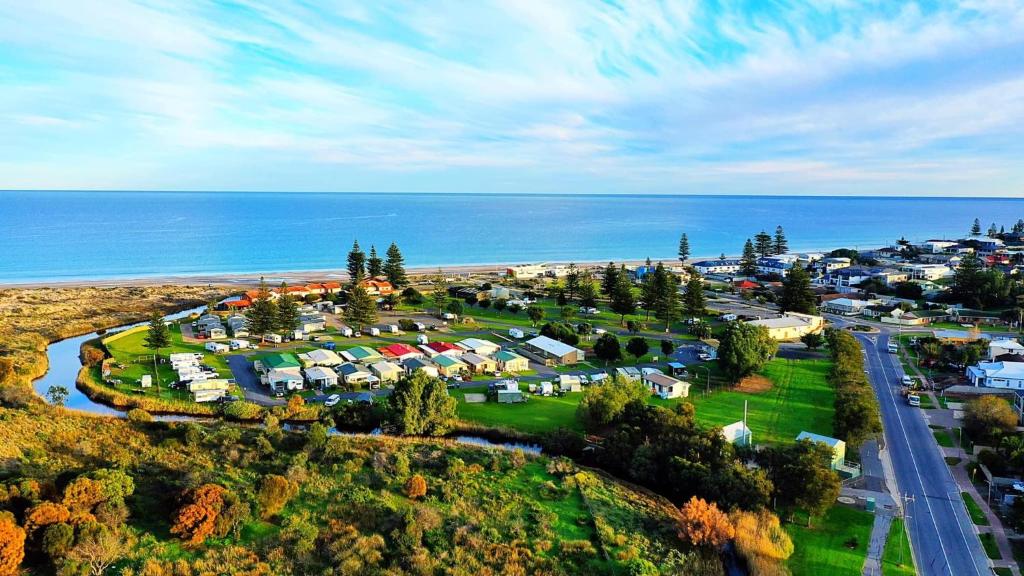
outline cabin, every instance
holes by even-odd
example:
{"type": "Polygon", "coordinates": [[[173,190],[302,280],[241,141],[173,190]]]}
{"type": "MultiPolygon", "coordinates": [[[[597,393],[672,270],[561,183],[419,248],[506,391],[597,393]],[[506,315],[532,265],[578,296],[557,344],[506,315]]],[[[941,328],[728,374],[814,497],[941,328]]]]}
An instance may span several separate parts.
{"type": "Polygon", "coordinates": [[[503,350],[494,355],[499,370],[509,372],[521,372],[529,370],[529,363],[528,359],[513,352],[503,350]]]}
{"type": "Polygon", "coordinates": [[[217,342],[207,342],[204,347],[207,350],[214,353],[221,354],[229,352],[231,348],[228,344],[217,342]]]}
{"type": "Polygon", "coordinates": [[[468,366],[456,357],[443,354],[439,354],[431,359],[436,365],[441,376],[450,377],[458,375],[468,370],[468,366]]]}
{"type": "Polygon", "coordinates": [[[669,399],[687,397],[690,389],[690,383],[675,378],[664,374],[660,372],[654,372],[643,375],[643,381],[651,390],[653,394],[663,399],[669,399]]]}
{"type": "Polygon", "coordinates": [[[333,367],[345,362],[336,352],[330,350],[329,349],[315,349],[305,353],[301,353],[297,355],[298,359],[305,368],[317,366],[333,367]]]}
{"type": "Polygon", "coordinates": [[[420,346],[420,349],[424,351],[427,355],[433,358],[438,355],[459,356],[465,351],[460,347],[448,342],[435,341],[420,346]]]}
{"type": "Polygon", "coordinates": [[[796,437],[796,441],[809,440],[813,442],[825,444],[832,449],[831,469],[838,470],[844,466],[845,460],[846,445],[844,441],[839,439],[829,437],[813,433],[803,431],[796,437]]]}
{"type": "Polygon", "coordinates": [[[290,372],[296,375],[300,373],[301,364],[294,354],[286,353],[278,353],[276,354],[270,354],[261,358],[254,363],[257,371],[264,372],[275,370],[286,372],[290,372]]]}
{"type": "Polygon", "coordinates": [[[313,387],[322,389],[336,387],[339,382],[339,378],[337,374],[329,368],[321,366],[313,366],[305,369],[305,377],[307,382],[313,387]]]}
{"type": "Polygon", "coordinates": [[[382,360],[369,365],[370,372],[377,377],[381,383],[392,383],[398,381],[404,373],[403,369],[398,365],[391,362],[382,360]]]}
{"type": "Polygon", "coordinates": [[[440,374],[437,365],[429,359],[418,357],[406,360],[403,364],[407,374],[411,375],[418,371],[422,372],[431,377],[437,378],[440,374]]]}
{"type": "Polygon", "coordinates": [[[464,351],[473,353],[479,356],[489,356],[494,354],[500,350],[500,346],[493,342],[476,338],[469,338],[456,343],[458,347],[462,348],[464,351]]]}
{"type": "Polygon", "coordinates": [[[684,364],[677,362],[670,362],[666,365],[668,366],[669,374],[672,376],[678,377],[685,376],[687,373],[686,367],[684,364]]]}
{"type": "Polygon", "coordinates": [[[335,370],[345,384],[350,387],[354,387],[363,384],[367,384],[373,387],[373,384],[379,383],[379,379],[361,365],[350,363],[339,365],[335,370]]]}
{"type": "Polygon", "coordinates": [[[478,374],[490,374],[497,371],[497,364],[494,359],[474,353],[470,352],[461,355],[461,361],[467,365],[471,372],[478,374]]]}
{"type": "Polygon", "coordinates": [[[406,343],[395,343],[378,349],[384,356],[390,360],[402,361],[415,358],[419,358],[423,356],[422,352],[416,348],[406,343]]]}
{"type": "Polygon", "coordinates": [[[356,346],[341,352],[340,355],[346,360],[352,362],[359,362],[369,363],[384,359],[383,357],[378,351],[366,346],[356,346]]]}

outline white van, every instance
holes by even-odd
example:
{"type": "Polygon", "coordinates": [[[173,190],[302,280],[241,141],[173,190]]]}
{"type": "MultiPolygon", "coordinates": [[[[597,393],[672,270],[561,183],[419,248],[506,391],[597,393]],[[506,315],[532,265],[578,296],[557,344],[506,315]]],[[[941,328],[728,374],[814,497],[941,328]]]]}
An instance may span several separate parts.
{"type": "Polygon", "coordinates": [[[901,380],[901,384],[905,386],[911,386],[913,382],[910,376],[906,375],[904,375],[901,380]]]}
{"type": "Polygon", "coordinates": [[[913,394],[909,394],[907,397],[907,402],[909,406],[915,407],[919,407],[921,403],[919,395],[913,394]]]}
{"type": "Polygon", "coordinates": [[[897,342],[893,341],[889,341],[888,346],[888,353],[892,354],[896,354],[898,351],[898,346],[897,342]]]}

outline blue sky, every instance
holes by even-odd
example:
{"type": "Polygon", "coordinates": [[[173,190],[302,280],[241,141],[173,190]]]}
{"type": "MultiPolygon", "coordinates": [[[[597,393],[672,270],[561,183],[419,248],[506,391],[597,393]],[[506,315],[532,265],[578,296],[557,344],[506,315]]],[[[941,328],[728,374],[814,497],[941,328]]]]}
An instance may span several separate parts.
{"type": "Polygon", "coordinates": [[[401,2],[104,0],[0,0],[0,188],[753,194],[1024,195],[1024,0],[902,1],[893,0],[734,1],[718,0],[631,1],[499,0],[401,2]]]}

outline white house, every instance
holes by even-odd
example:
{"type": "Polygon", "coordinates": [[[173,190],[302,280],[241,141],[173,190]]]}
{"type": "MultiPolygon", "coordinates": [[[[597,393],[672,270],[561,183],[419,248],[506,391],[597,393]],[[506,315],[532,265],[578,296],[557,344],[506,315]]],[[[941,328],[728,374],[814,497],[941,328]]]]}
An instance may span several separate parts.
{"type": "Polygon", "coordinates": [[[469,338],[458,342],[455,344],[464,350],[482,356],[490,356],[500,350],[500,346],[493,342],[476,338],[469,338]]]}
{"type": "Polygon", "coordinates": [[[651,389],[652,393],[664,399],[668,399],[688,396],[690,383],[675,378],[664,374],[660,372],[652,372],[643,376],[643,382],[651,389]]]}
{"type": "Polygon", "coordinates": [[[1003,388],[1019,390],[1024,389],[1024,362],[1016,362],[1000,361],[998,362],[980,362],[976,365],[967,368],[966,374],[974,386],[983,386],[995,388],[1003,388]]]}
{"type": "Polygon", "coordinates": [[[999,357],[1007,355],[1021,356],[1021,361],[1024,361],[1024,346],[1016,340],[1008,339],[998,339],[990,342],[988,347],[989,351],[989,361],[996,361],[999,357]]]}
{"type": "Polygon", "coordinates": [[[329,368],[320,366],[313,366],[305,369],[305,375],[306,381],[313,387],[324,388],[337,387],[339,379],[337,374],[329,368]]]}
{"type": "Polygon", "coordinates": [[[823,312],[847,316],[852,316],[860,314],[864,309],[872,303],[871,301],[846,298],[838,298],[823,303],[821,308],[823,312]]]}
{"type": "Polygon", "coordinates": [[[820,332],[824,327],[824,321],[823,317],[792,312],[787,312],[780,318],[776,318],[750,321],[746,323],[755,326],[762,326],[767,329],[769,336],[776,340],[787,340],[796,339],[810,333],[820,332]]]}
{"type": "Polygon", "coordinates": [[[741,261],[738,259],[717,259],[715,260],[707,260],[695,262],[693,266],[701,275],[720,274],[735,274],[739,272],[741,268],[741,261]]]}

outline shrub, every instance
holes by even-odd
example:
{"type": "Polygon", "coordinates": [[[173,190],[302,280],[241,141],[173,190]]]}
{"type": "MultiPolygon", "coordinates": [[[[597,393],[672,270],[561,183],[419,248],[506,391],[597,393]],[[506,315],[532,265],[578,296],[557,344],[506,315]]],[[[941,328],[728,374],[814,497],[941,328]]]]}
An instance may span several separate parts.
{"type": "Polygon", "coordinates": [[[150,413],[140,408],[133,408],[127,412],[126,417],[130,422],[143,423],[153,422],[153,418],[150,413]]]}
{"type": "Polygon", "coordinates": [[[588,540],[565,540],[559,544],[562,554],[569,556],[578,558],[595,556],[597,552],[593,544],[588,540]]]}
{"type": "Polygon", "coordinates": [[[10,514],[6,513],[0,519],[0,576],[13,576],[19,572],[20,565],[24,557],[25,531],[17,525],[10,514]]]}
{"type": "Polygon", "coordinates": [[[236,401],[223,404],[223,413],[225,417],[233,420],[244,421],[253,421],[258,420],[264,415],[264,409],[260,406],[254,403],[246,401],[236,401]]]}
{"type": "Polygon", "coordinates": [[[405,485],[405,494],[411,499],[421,498],[427,494],[427,486],[426,481],[423,476],[416,474],[407,481],[405,485]]]}
{"type": "Polygon", "coordinates": [[[187,495],[185,504],[177,510],[172,519],[171,533],[180,537],[190,546],[197,546],[202,544],[208,536],[212,534],[216,526],[216,520],[223,507],[224,488],[215,484],[205,484],[191,491],[187,495]]]}
{"type": "Polygon", "coordinates": [[[264,477],[257,495],[257,501],[260,507],[262,518],[267,519],[273,517],[281,511],[287,503],[297,493],[297,486],[286,478],[275,474],[271,474],[264,477]]]}
{"type": "Polygon", "coordinates": [[[678,536],[696,546],[706,546],[716,549],[720,549],[735,536],[735,530],[727,515],[719,509],[714,502],[709,503],[703,499],[693,496],[681,509],[683,529],[678,536]]]}

